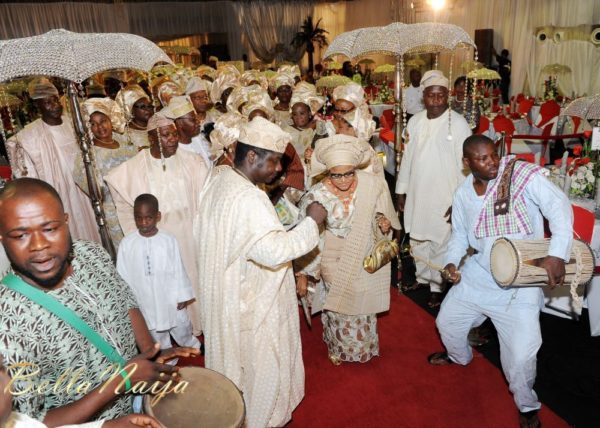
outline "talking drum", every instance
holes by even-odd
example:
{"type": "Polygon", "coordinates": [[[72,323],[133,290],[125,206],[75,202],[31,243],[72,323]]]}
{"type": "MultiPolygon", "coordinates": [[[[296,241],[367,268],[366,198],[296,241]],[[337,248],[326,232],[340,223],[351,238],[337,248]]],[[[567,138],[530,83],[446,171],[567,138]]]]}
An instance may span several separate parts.
{"type": "Polygon", "coordinates": [[[243,425],[245,418],[245,404],[241,393],[232,381],[218,372],[198,367],[182,367],[179,372],[183,381],[189,382],[184,392],[167,394],[152,407],[151,403],[153,396],[147,394],[144,398],[144,409],[146,413],[156,418],[167,428],[238,428],[243,425]]]}
{"type": "MultiPolygon", "coordinates": [[[[520,287],[543,286],[548,285],[548,276],[546,270],[537,265],[548,255],[550,240],[512,240],[505,238],[500,238],[494,242],[491,250],[490,261],[491,272],[495,281],[502,287],[520,287]]],[[[594,269],[594,256],[591,249],[585,242],[574,239],[569,260],[565,267],[566,274],[564,284],[579,285],[584,284],[591,280],[594,269]]]]}

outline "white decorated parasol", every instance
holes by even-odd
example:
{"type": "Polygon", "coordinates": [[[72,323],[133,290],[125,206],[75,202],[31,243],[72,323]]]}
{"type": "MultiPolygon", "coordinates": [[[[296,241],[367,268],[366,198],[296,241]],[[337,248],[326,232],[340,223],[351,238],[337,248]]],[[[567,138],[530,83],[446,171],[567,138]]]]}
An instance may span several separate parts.
{"type": "Polygon", "coordinates": [[[567,116],[574,116],[590,120],[600,120],[600,94],[596,94],[596,95],[578,98],[572,101],[564,110],[560,115],[567,116]]]}
{"type": "Polygon", "coordinates": [[[75,33],[60,28],[37,36],[0,41],[0,82],[19,77],[33,75],[42,75],[59,77],[73,82],[80,83],[95,74],[110,69],[124,68],[148,71],[158,62],[172,63],[165,52],[152,42],[140,36],[123,33],[75,33]]]}
{"type": "Polygon", "coordinates": [[[345,56],[352,60],[375,54],[391,55],[396,57],[394,93],[395,97],[395,134],[397,169],[399,170],[402,154],[402,131],[405,126],[406,117],[401,114],[401,89],[404,71],[404,54],[437,53],[444,51],[452,51],[460,47],[475,47],[475,43],[465,30],[453,24],[437,23],[423,23],[407,24],[396,22],[382,27],[368,27],[343,33],[336,37],[329,46],[324,55],[327,58],[337,55],[345,56]],[[400,119],[404,117],[404,123],[400,119]]]}

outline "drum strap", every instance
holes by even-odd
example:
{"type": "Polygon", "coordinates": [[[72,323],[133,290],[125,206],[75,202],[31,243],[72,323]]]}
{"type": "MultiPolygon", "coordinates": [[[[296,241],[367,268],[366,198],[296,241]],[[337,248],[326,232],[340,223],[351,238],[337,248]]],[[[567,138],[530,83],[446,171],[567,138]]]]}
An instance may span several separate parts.
{"type": "Polygon", "coordinates": [[[103,338],[84,321],[72,310],[68,308],[49,294],[28,284],[19,277],[10,273],[2,279],[1,283],[10,289],[26,297],[40,306],[47,310],[79,332],[112,362],[119,365],[119,367],[123,367],[126,362],[120,354],[103,338]]]}
{"type": "Polygon", "coordinates": [[[507,164],[500,179],[500,181],[498,185],[498,189],[496,201],[494,203],[494,216],[505,215],[509,213],[510,207],[510,191],[512,179],[513,170],[516,163],[518,159],[511,159],[507,164]]]}

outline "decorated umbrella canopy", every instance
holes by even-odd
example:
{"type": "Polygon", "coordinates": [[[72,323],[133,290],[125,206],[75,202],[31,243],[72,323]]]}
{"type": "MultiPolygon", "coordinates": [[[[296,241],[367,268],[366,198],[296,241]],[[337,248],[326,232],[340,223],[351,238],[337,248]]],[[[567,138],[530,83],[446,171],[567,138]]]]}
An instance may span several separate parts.
{"type": "Polygon", "coordinates": [[[501,78],[497,71],[485,68],[479,68],[471,71],[467,73],[467,78],[471,79],[480,80],[500,80],[501,78]]]}
{"type": "Polygon", "coordinates": [[[0,82],[20,77],[34,75],[42,75],[59,77],[69,81],[68,94],[74,125],[81,147],[90,194],[103,245],[113,258],[117,255],[107,230],[104,213],[89,151],[91,142],[84,126],[79,104],[77,84],[98,73],[106,70],[123,68],[139,70],[147,72],[158,62],[172,63],[165,52],[152,42],[140,36],[122,33],[75,33],[60,28],[38,36],[0,41],[0,82]]]}
{"type": "Polygon", "coordinates": [[[572,70],[568,66],[560,64],[550,64],[543,67],[541,71],[542,73],[547,74],[555,75],[562,74],[566,74],[571,73],[572,70]]]}
{"type": "Polygon", "coordinates": [[[474,42],[464,29],[453,24],[437,23],[425,23],[407,24],[396,22],[383,27],[368,27],[343,33],[336,37],[325,52],[326,59],[335,55],[344,55],[352,60],[375,54],[392,55],[396,57],[395,74],[395,133],[397,160],[397,169],[401,161],[402,143],[401,139],[402,129],[406,124],[401,122],[401,85],[404,68],[403,56],[407,54],[436,53],[447,50],[452,51],[458,47],[465,46],[475,47],[474,42]]]}
{"type": "Polygon", "coordinates": [[[408,59],[410,60],[405,61],[405,65],[409,66],[410,67],[421,67],[425,65],[427,63],[419,56],[417,56],[413,58],[408,59]]]}
{"type": "Polygon", "coordinates": [[[395,65],[389,64],[385,64],[377,66],[373,72],[376,73],[387,73],[394,72],[395,70],[395,65]]]}
{"type": "Polygon", "coordinates": [[[59,28],[38,36],[0,41],[0,81],[5,81],[13,78],[32,75],[49,75],[59,77],[73,82],[80,83],[95,74],[109,69],[126,68],[148,71],[158,62],[171,62],[167,55],[156,45],[143,37],[122,33],[75,33],[59,28]]]}
{"type": "Polygon", "coordinates": [[[484,67],[482,63],[474,60],[470,60],[463,62],[461,65],[462,70],[466,73],[468,73],[474,70],[479,69],[484,67]]]}
{"type": "Polygon", "coordinates": [[[343,64],[340,63],[335,61],[330,61],[325,63],[325,67],[329,70],[339,70],[343,68],[343,64]]]}
{"type": "Polygon", "coordinates": [[[324,76],[317,80],[316,85],[317,88],[333,88],[352,82],[350,78],[340,75],[331,75],[329,76],[324,76]]]}
{"type": "Polygon", "coordinates": [[[596,95],[578,98],[569,103],[561,114],[564,116],[574,116],[589,120],[600,120],[600,94],[596,94],[596,95]]]}
{"type": "Polygon", "coordinates": [[[365,65],[375,64],[375,61],[369,58],[365,58],[358,61],[358,64],[367,64],[365,65]]]}

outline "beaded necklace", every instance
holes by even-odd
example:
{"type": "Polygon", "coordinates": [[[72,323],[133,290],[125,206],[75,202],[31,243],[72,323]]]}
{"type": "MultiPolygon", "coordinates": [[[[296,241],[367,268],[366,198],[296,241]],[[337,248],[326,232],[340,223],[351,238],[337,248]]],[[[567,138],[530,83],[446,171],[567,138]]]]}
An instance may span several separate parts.
{"type": "Polygon", "coordinates": [[[342,202],[344,209],[344,213],[347,214],[349,213],[349,208],[353,198],[356,187],[357,182],[355,178],[348,190],[343,192],[340,190],[332,183],[330,178],[328,178],[326,184],[328,189],[342,202]],[[345,195],[343,194],[349,192],[345,195]]]}

